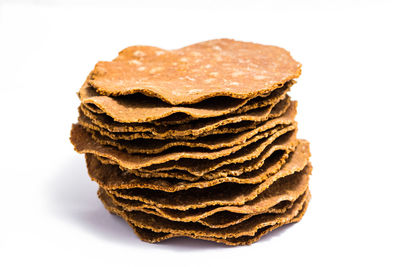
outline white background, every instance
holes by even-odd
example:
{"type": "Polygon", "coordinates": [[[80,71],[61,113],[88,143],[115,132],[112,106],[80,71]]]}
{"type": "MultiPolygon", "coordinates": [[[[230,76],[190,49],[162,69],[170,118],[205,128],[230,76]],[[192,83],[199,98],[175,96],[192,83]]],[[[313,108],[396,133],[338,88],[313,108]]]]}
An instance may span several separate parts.
{"type": "Polygon", "coordinates": [[[400,162],[399,151],[400,57],[399,48],[400,8],[399,1],[274,1],[207,1],[117,1],[113,4],[103,1],[2,1],[0,7],[0,109],[1,118],[0,175],[1,180],[0,266],[84,266],[215,266],[351,266],[399,266],[399,220],[400,162]],[[87,177],[83,156],[74,152],[69,140],[70,127],[77,117],[78,99],[76,93],[88,73],[98,60],[111,60],[119,50],[131,45],[151,45],[169,49],[178,48],[195,42],[222,37],[277,45],[290,50],[294,58],[303,64],[303,73],[290,94],[299,101],[299,135],[311,142],[314,170],[311,180],[312,199],[307,213],[301,222],[278,230],[253,245],[233,248],[202,241],[176,239],[154,245],[141,242],[123,221],[105,211],[96,196],[97,185],[87,177]]]}

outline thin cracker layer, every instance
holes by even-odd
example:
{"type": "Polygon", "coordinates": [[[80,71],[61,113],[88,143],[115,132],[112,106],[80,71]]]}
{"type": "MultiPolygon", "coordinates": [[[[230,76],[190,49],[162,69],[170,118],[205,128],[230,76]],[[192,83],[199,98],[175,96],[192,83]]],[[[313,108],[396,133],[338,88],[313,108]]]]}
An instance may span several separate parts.
{"type": "Polygon", "coordinates": [[[105,146],[96,142],[84,128],[76,124],[72,126],[71,135],[71,141],[74,145],[77,152],[82,153],[91,153],[114,161],[123,168],[130,170],[135,170],[153,166],[158,169],[163,170],[167,168],[185,170],[196,175],[200,175],[203,173],[214,170],[224,165],[231,163],[239,163],[257,157],[262,151],[266,147],[272,143],[276,139],[285,134],[294,130],[296,125],[286,127],[271,136],[268,136],[253,143],[249,143],[211,152],[189,151],[175,151],[152,155],[134,154],[130,154],[124,151],[119,150],[111,146],[105,146]],[[244,148],[248,148],[250,153],[246,153],[244,148]]]}
{"type": "MultiPolygon", "coordinates": [[[[143,188],[168,192],[173,192],[195,188],[204,188],[217,185],[223,183],[229,183],[252,184],[259,183],[271,175],[276,173],[286,161],[289,156],[290,151],[281,150],[277,150],[272,152],[271,156],[259,170],[242,176],[231,176],[219,178],[211,180],[205,180],[199,179],[196,181],[189,181],[170,178],[142,178],[130,173],[122,171],[118,166],[109,164],[104,164],[91,154],[86,154],[86,160],[88,172],[91,179],[95,181],[102,187],[108,190],[119,189],[143,188]]],[[[300,140],[300,142],[291,156],[295,158],[310,158],[309,143],[304,140],[300,140]]]]}
{"type": "Polygon", "coordinates": [[[137,93],[159,98],[173,105],[196,103],[208,98],[218,96],[226,96],[243,99],[251,98],[268,93],[300,75],[301,71],[301,64],[295,61],[286,50],[278,47],[224,39],[217,39],[191,45],[180,49],[168,51],[143,46],[129,48],[121,52],[119,58],[111,62],[98,62],[88,80],[89,84],[95,88],[102,95],[125,95],[137,93]]]}
{"type": "Polygon", "coordinates": [[[84,108],[96,114],[105,116],[116,122],[136,124],[150,122],[161,125],[167,125],[184,123],[195,119],[215,117],[236,113],[237,114],[269,105],[273,105],[286,94],[295,81],[289,81],[279,88],[266,95],[259,96],[251,99],[234,99],[227,97],[217,97],[208,99],[196,104],[175,106],[164,102],[157,98],[148,97],[140,94],[125,96],[113,97],[100,95],[91,87],[85,82],[78,94],[84,108]]]}
{"type": "Polygon", "coordinates": [[[146,189],[125,189],[109,190],[108,192],[120,198],[140,201],[150,205],[156,206],[160,208],[165,208],[185,211],[190,209],[201,208],[220,205],[229,206],[242,205],[247,202],[252,200],[270,187],[273,183],[282,178],[291,175],[296,176],[309,175],[312,169],[311,164],[307,165],[308,159],[299,159],[291,158],[282,168],[280,171],[273,175],[268,177],[262,182],[258,184],[247,184],[225,183],[202,189],[193,188],[188,190],[171,193],[146,189]]]}
{"type": "Polygon", "coordinates": [[[132,140],[140,138],[155,139],[169,139],[192,140],[201,137],[215,134],[238,133],[248,129],[255,128],[259,124],[282,115],[288,110],[291,105],[295,105],[295,103],[291,103],[290,98],[287,96],[277,104],[249,111],[244,113],[200,120],[181,125],[155,125],[150,123],[142,124],[135,126],[131,126],[101,119],[98,116],[93,119],[84,114],[83,110],[79,108],[79,115],[78,119],[79,123],[86,128],[94,130],[112,139],[132,140]]]}
{"type": "MultiPolygon", "coordinates": [[[[222,228],[220,222],[222,221],[231,214],[251,215],[246,217],[247,219],[255,215],[263,213],[271,213],[270,209],[277,205],[282,201],[293,202],[305,192],[308,187],[309,174],[303,172],[302,175],[289,176],[285,178],[280,179],[260,194],[254,199],[239,206],[213,206],[205,208],[193,209],[184,211],[162,208],[153,205],[149,205],[143,202],[128,200],[116,197],[103,189],[99,189],[103,194],[106,193],[113,201],[116,205],[120,206],[123,210],[128,212],[133,211],[139,211],[151,214],[174,221],[189,222],[200,222],[202,225],[203,219],[213,216],[212,218],[207,225],[212,228],[222,228]]],[[[230,225],[234,225],[236,221],[244,221],[241,217],[231,222],[230,225]]]]}
{"type": "Polygon", "coordinates": [[[296,106],[297,102],[292,102],[292,103],[285,113],[279,117],[270,119],[259,125],[254,129],[235,134],[224,134],[210,135],[192,140],[160,139],[136,139],[128,141],[129,140],[116,140],[101,134],[97,131],[85,128],[88,132],[90,132],[93,139],[97,142],[104,145],[111,145],[119,148],[120,150],[125,149],[130,153],[136,153],[155,154],[160,153],[170,148],[179,146],[180,147],[202,148],[212,150],[235,146],[244,142],[256,135],[257,135],[273,128],[285,127],[293,123],[296,113],[296,106]]]}
{"type": "MultiPolygon", "coordinates": [[[[311,195],[309,193],[307,199],[299,213],[292,219],[288,222],[276,224],[272,226],[267,226],[262,228],[258,230],[254,236],[244,236],[237,238],[222,238],[194,236],[187,236],[187,237],[205,240],[220,243],[231,246],[245,245],[249,245],[257,241],[262,237],[275,229],[280,227],[286,224],[293,223],[300,221],[304,215],[307,209],[309,201],[311,195]]],[[[143,241],[151,243],[155,243],[163,241],[172,238],[180,237],[184,235],[177,235],[169,233],[165,233],[155,232],[150,230],[137,227],[128,222],[128,223],[139,237],[143,241]]],[[[115,210],[108,209],[112,213],[116,213],[115,210]]]]}
{"type": "MultiPolygon", "coordinates": [[[[225,177],[234,176],[236,177],[252,173],[254,171],[261,169],[261,173],[270,166],[268,159],[278,151],[282,151],[284,153],[289,153],[294,151],[300,140],[296,139],[296,133],[289,133],[280,137],[264,149],[259,156],[249,160],[247,160],[240,164],[233,163],[221,166],[214,170],[199,176],[186,171],[172,169],[167,171],[154,170],[154,171],[142,169],[140,170],[127,170],[120,166],[119,166],[122,170],[142,178],[171,178],[189,181],[208,180],[212,180],[225,177]]],[[[97,156],[96,157],[104,164],[109,164],[118,165],[117,163],[111,160],[97,156]]],[[[221,162],[216,162],[217,166],[221,164],[221,162]]]]}
{"type": "Polygon", "coordinates": [[[297,215],[298,215],[308,198],[307,194],[297,199],[292,207],[283,214],[272,214],[266,213],[256,215],[243,222],[229,226],[225,228],[210,228],[198,223],[186,222],[176,222],[146,213],[137,211],[127,212],[122,209],[118,206],[105,194],[100,194],[99,196],[106,208],[111,209],[115,208],[117,210],[117,214],[133,225],[140,228],[150,230],[154,232],[168,233],[181,236],[206,237],[221,238],[225,239],[230,238],[236,238],[244,236],[255,236],[259,230],[265,227],[288,222],[297,215]]]}

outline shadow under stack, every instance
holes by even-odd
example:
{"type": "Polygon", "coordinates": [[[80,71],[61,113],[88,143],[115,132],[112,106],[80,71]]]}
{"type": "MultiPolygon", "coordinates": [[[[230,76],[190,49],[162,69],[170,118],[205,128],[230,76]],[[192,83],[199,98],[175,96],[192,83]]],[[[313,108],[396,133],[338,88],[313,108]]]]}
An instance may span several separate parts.
{"type": "Polygon", "coordinates": [[[224,39],[199,43],[176,50],[167,50],[146,46],[135,46],[124,49],[112,62],[98,62],[88,77],[78,94],[81,101],[78,123],[72,126],[71,141],[77,152],[84,153],[90,177],[99,184],[98,195],[107,210],[125,219],[143,241],[157,242],[174,237],[182,236],[213,241],[231,245],[241,245],[253,243],[272,230],[286,224],[299,221],[305,212],[310,198],[308,184],[311,171],[309,143],[296,137],[297,127],[295,120],[297,102],[291,100],[287,93],[301,73],[301,65],[293,59],[287,51],[278,47],[224,39]]]}

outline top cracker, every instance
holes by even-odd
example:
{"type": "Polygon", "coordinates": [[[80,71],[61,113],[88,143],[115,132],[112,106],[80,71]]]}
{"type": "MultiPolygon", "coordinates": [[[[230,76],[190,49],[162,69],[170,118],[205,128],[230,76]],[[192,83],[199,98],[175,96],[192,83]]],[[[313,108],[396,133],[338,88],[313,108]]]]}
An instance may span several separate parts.
{"type": "Polygon", "coordinates": [[[138,93],[153,97],[157,97],[173,105],[196,103],[205,99],[216,96],[227,96],[244,99],[268,93],[292,79],[299,77],[301,70],[301,64],[295,61],[286,50],[278,47],[238,41],[227,39],[217,39],[191,45],[177,50],[164,50],[159,48],[147,46],[133,46],[122,50],[117,58],[110,62],[102,61],[97,63],[88,81],[100,94],[114,96],[138,93]]]}

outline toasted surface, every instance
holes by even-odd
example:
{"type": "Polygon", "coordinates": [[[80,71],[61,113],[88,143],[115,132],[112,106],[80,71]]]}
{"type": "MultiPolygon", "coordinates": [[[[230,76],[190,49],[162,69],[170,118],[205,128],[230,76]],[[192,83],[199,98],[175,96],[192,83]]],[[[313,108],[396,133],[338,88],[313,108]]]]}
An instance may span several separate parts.
{"type": "Polygon", "coordinates": [[[204,208],[210,206],[224,205],[228,206],[241,205],[256,198],[259,195],[270,187],[276,181],[287,176],[297,176],[310,175],[312,168],[310,164],[307,165],[309,159],[299,159],[295,162],[293,158],[292,161],[285,164],[279,172],[266,178],[263,182],[256,184],[247,184],[225,183],[201,189],[195,188],[171,193],[162,191],[158,191],[146,189],[125,189],[109,190],[108,192],[116,196],[121,198],[140,201],[150,205],[156,206],[160,208],[165,208],[185,211],[196,208],[204,208]]]}
{"type": "Polygon", "coordinates": [[[266,136],[262,139],[251,142],[255,137],[241,145],[222,149],[211,152],[191,151],[186,151],[178,149],[171,152],[164,152],[160,154],[149,155],[139,154],[131,154],[111,146],[102,145],[96,142],[84,128],[77,124],[72,127],[71,134],[71,141],[74,145],[77,152],[82,153],[91,153],[114,161],[124,168],[131,170],[139,169],[151,166],[158,166],[154,167],[161,170],[170,169],[179,169],[188,171],[196,175],[201,175],[200,173],[208,172],[227,164],[249,160],[258,156],[266,146],[270,145],[273,141],[283,135],[291,134],[296,129],[296,125],[286,127],[270,136],[266,136]],[[245,147],[251,153],[246,153],[245,147]],[[203,161],[196,161],[195,159],[200,159],[203,161]]]}
{"type": "Polygon", "coordinates": [[[307,198],[307,194],[303,195],[297,199],[292,207],[285,212],[280,214],[261,213],[253,216],[247,220],[224,228],[211,228],[195,222],[179,222],[170,220],[151,214],[139,211],[125,211],[119,206],[106,194],[104,194],[100,191],[99,197],[105,206],[116,207],[120,213],[119,215],[137,227],[144,228],[156,232],[170,233],[182,235],[190,234],[194,236],[205,236],[221,238],[236,238],[242,236],[254,236],[260,228],[262,228],[268,225],[273,225],[291,218],[295,217],[300,211],[307,198]]]}
{"type": "MultiPolygon", "coordinates": [[[[205,237],[199,236],[195,237],[191,236],[187,236],[187,237],[205,240],[220,243],[231,246],[245,245],[249,245],[257,241],[265,235],[277,228],[286,224],[293,223],[300,221],[304,215],[307,209],[310,197],[310,193],[307,199],[299,213],[292,219],[290,221],[276,224],[272,226],[267,226],[262,228],[258,230],[254,236],[244,236],[237,238],[225,238],[205,237]]],[[[168,233],[155,232],[144,228],[136,227],[128,222],[135,232],[143,241],[151,243],[155,243],[170,239],[171,238],[181,237],[185,235],[179,235],[168,233]]],[[[116,213],[114,212],[109,209],[111,213],[116,213]]]]}
{"type": "MultiPolygon", "coordinates": [[[[226,164],[219,162],[214,162],[214,166],[210,165],[207,167],[211,167],[214,169],[201,175],[183,170],[173,170],[173,164],[164,164],[163,167],[171,170],[161,171],[156,169],[152,170],[145,168],[138,170],[131,170],[125,169],[120,166],[122,170],[142,178],[171,178],[189,181],[208,180],[212,180],[224,177],[235,176],[235,177],[258,170],[262,168],[269,168],[266,166],[270,166],[268,159],[277,152],[289,153],[295,150],[296,146],[299,144],[300,140],[296,139],[295,133],[289,133],[280,137],[267,147],[257,156],[259,151],[255,148],[249,156],[253,159],[249,159],[249,158],[240,164],[230,163],[226,164]]],[[[115,161],[98,156],[95,156],[104,164],[108,164],[119,165],[115,161]]],[[[272,162],[276,159],[277,158],[273,157],[272,162]]],[[[237,158],[232,160],[236,162],[237,158]]],[[[213,164],[211,161],[209,164],[213,164]]],[[[245,157],[241,159],[246,159],[245,157]]]]}
{"type": "Polygon", "coordinates": [[[110,117],[114,121],[122,123],[135,123],[154,122],[160,124],[174,124],[200,118],[204,118],[215,117],[235,113],[242,113],[252,109],[259,108],[273,103],[286,94],[294,83],[294,81],[290,81],[268,94],[246,99],[236,99],[224,96],[207,99],[195,104],[175,106],[164,102],[157,98],[145,96],[141,94],[137,94],[126,96],[120,96],[116,97],[100,95],[91,87],[85,82],[78,93],[83,106],[94,113],[110,117]]]}
{"type": "Polygon", "coordinates": [[[149,123],[137,124],[124,124],[118,123],[106,118],[101,119],[102,114],[96,115],[92,114],[88,116],[84,113],[83,109],[78,110],[80,114],[78,118],[79,123],[86,128],[96,131],[112,139],[134,140],[139,138],[156,139],[167,139],[192,140],[200,137],[214,134],[237,133],[251,128],[255,128],[260,124],[268,120],[281,116],[290,110],[288,113],[296,113],[296,102],[291,102],[289,97],[286,97],[275,104],[263,107],[245,112],[246,113],[228,115],[212,118],[195,120],[181,125],[157,125],[149,123]]]}
{"type": "MultiPolygon", "coordinates": [[[[231,214],[254,215],[264,213],[271,213],[270,209],[277,205],[283,201],[293,202],[305,192],[308,187],[309,175],[305,173],[304,175],[291,175],[280,179],[274,183],[254,199],[247,202],[243,205],[236,206],[232,205],[224,206],[212,206],[204,208],[200,208],[183,211],[172,209],[162,208],[139,201],[129,200],[117,197],[100,188],[101,193],[106,194],[110,197],[114,203],[126,211],[139,211],[159,216],[173,221],[192,222],[198,222],[203,219],[212,216],[217,225],[231,214]]],[[[212,224],[208,226],[214,228],[212,224]]]]}
{"type": "Polygon", "coordinates": [[[87,82],[96,89],[98,93],[105,95],[125,95],[139,93],[149,96],[153,96],[173,105],[196,103],[208,98],[216,96],[226,96],[244,99],[268,93],[300,75],[301,71],[301,65],[293,59],[287,51],[278,47],[224,39],[218,39],[195,44],[179,49],[170,51],[152,47],[140,46],[130,47],[122,51],[116,60],[109,62],[98,62],[87,82]]]}
{"type": "Polygon", "coordinates": [[[274,146],[280,147],[285,146],[289,147],[294,146],[294,147],[299,143],[296,137],[297,131],[297,124],[288,126],[266,138],[261,139],[244,147],[237,151],[226,156],[216,158],[211,160],[210,158],[200,159],[186,158],[182,158],[177,161],[167,161],[163,163],[155,164],[139,169],[139,171],[146,172],[162,172],[178,170],[186,172],[199,177],[202,177],[213,171],[217,171],[226,166],[238,165],[241,166],[243,172],[256,169],[262,166],[262,164],[249,166],[249,162],[255,159],[259,159],[262,154],[267,152],[274,146]],[[246,166],[250,169],[245,170],[246,166]]]}
{"type": "Polygon", "coordinates": [[[106,136],[102,135],[97,132],[87,128],[84,129],[90,133],[92,138],[98,143],[104,145],[110,145],[116,147],[120,150],[124,150],[132,154],[159,154],[167,150],[170,151],[177,148],[185,149],[194,151],[199,150],[212,152],[210,151],[232,147],[241,144],[254,137],[263,134],[268,131],[270,135],[292,124],[294,121],[275,121],[274,124],[270,123],[265,123],[260,125],[253,129],[236,134],[223,134],[211,135],[203,137],[200,137],[194,140],[157,139],[137,139],[129,141],[127,140],[115,140],[106,136]]]}
{"type": "MultiPolygon", "coordinates": [[[[127,172],[122,171],[117,165],[105,164],[101,163],[95,156],[88,154],[86,156],[87,167],[90,177],[102,187],[108,190],[119,189],[144,188],[169,192],[173,192],[195,188],[204,188],[224,183],[254,184],[259,183],[268,177],[278,172],[289,156],[290,151],[278,150],[273,152],[268,161],[258,170],[241,176],[231,176],[223,177],[211,180],[203,180],[189,181],[172,178],[143,178],[127,172]]],[[[290,156],[296,158],[310,158],[309,143],[302,139],[295,150],[290,156]]]]}

